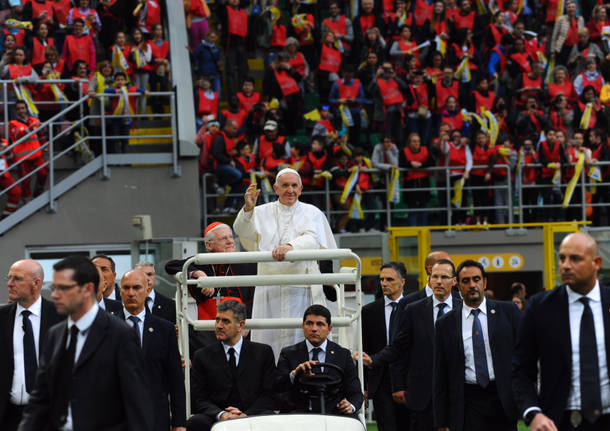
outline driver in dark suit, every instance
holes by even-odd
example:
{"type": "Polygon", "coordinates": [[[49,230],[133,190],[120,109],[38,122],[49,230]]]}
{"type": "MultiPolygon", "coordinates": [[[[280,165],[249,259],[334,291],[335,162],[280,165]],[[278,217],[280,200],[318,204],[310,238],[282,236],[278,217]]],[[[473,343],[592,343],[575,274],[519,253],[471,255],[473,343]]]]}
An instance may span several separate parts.
{"type": "MultiPolygon", "coordinates": [[[[278,363],[278,372],[274,384],[274,391],[279,392],[287,392],[294,410],[302,412],[319,412],[320,406],[317,406],[298,390],[297,379],[302,375],[312,375],[314,371],[319,371],[314,366],[319,363],[328,363],[338,366],[343,371],[338,392],[335,397],[329,396],[326,402],[326,412],[334,414],[355,415],[361,407],[364,399],[355,365],[348,350],[327,339],[328,335],[332,331],[331,316],[328,309],[320,305],[312,305],[304,312],[302,328],[305,337],[304,341],[282,349],[278,363]]],[[[334,368],[326,367],[329,374],[338,373],[334,368]]]]}

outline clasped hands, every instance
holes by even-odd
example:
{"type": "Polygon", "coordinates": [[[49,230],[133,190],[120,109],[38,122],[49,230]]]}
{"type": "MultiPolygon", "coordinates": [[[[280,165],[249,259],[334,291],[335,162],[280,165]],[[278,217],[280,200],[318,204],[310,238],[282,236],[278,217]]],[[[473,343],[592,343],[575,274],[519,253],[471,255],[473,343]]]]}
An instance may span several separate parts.
{"type": "Polygon", "coordinates": [[[239,418],[247,417],[247,415],[239,410],[239,409],[235,407],[230,406],[225,409],[224,413],[220,416],[219,420],[221,421],[239,418]]]}

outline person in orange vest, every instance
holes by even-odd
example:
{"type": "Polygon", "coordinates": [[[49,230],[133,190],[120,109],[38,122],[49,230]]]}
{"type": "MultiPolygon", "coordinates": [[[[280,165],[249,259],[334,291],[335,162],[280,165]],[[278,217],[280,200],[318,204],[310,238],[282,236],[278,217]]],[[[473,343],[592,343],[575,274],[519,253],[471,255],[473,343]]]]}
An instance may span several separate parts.
{"type": "Polygon", "coordinates": [[[538,135],[543,131],[548,129],[549,121],[543,110],[539,108],[538,100],[534,97],[528,97],[523,110],[518,113],[515,123],[516,127],[516,133],[520,136],[538,135]]]}
{"type": "Polygon", "coordinates": [[[513,91],[517,91],[515,96],[515,104],[520,107],[523,107],[528,97],[534,97],[538,100],[542,100],[543,90],[543,78],[544,68],[541,62],[533,62],[531,66],[531,72],[524,72],[518,75],[513,85],[513,91]]]}
{"type": "Polygon", "coordinates": [[[38,75],[32,65],[27,63],[25,51],[23,48],[18,47],[13,50],[11,58],[9,60],[9,64],[3,67],[1,74],[4,79],[9,79],[21,83],[31,83],[38,80],[38,75]]]}
{"type": "Polygon", "coordinates": [[[508,55],[514,44],[514,39],[510,34],[506,34],[501,37],[500,44],[496,45],[492,50],[489,59],[487,70],[490,76],[500,84],[500,88],[495,89],[497,96],[506,93],[500,89],[508,83],[508,77],[506,74],[506,66],[508,55]]]}
{"type": "Polygon", "coordinates": [[[270,99],[277,99],[280,104],[281,111],[283,118],[283,125],[287,135],[294,135],[299,128],[302,122],[301,112],[302,108],[302,98],[299,83],[302,77],[290,64],[288,55],[283,52],[278,55],[270,66],[265,71],[262,94],[266,95],[270,99]]]}
{"type": "MultiPolygon", "coordinates": [[[[237,194],[241,192],[241,186],[242,174],[236,167],[236,163],[234,159],[236,152],[234,137],[237,131],[237,124],[232,120],[227,120],[224,127],[224,130],[218,133],[211,143],[210,153],[214,164],[213,168],[218,180],[219,185],[222,187],[230,186],[230,194],[237,194]]],[[[238,200],[234,197],[228,197],[225,201],[224,212],[228,214],[234,214],[238,210],[233,206],[238,204],[238,200]]]]}
{"type": "MultiPolygon", "coordinates": [[[[397,76],[390,62],[384,62],[381,67],[377,70],[376,79],[371,81],[368,88],[369,95],[374,93],[376,102],[375,111],[382,110],[384,114],[381,118],[384,118],[384,128],[385,134],[391,135],[395,142],[402,142],[402,127],[403,117],[402,112],[405,99],[402,93],[408,91],[408,85],[397,76]]],[[[379,117],[375,113],[375,121],[379,117]]]]}
{"type": "MultiPolygon", "coordinates": [[[[562,194],[558,188],[553,186],[553,179],[557,171],[561,171],[561,166],[565,165],[568,159],[566,152],[566,148],[556,139],[554,130],[549,130],[546,134],[546,139],[541,141],[538,146],[538,151],[539,161],[542,166],[538,182],[541,186],[540,193],[544,205],[560,205],[562,202],[562,194]]],[[[561,220],[560,211],[556,208],[550,208],[544,207],[541,216],[541,220],[550,221],[561,220]]]]}
{"type": "MultiPolygon", "coordinates": [[[[417,191],[406,190],[405,193],[409,207],[415,210],[420,210],[426,208],[430,199],[430,192],[426,189],[430,187],[430,172],[425,170],[420,170],[426,168],[432,164],[432,160],[427,146],[423,146],[420,137],[417,133],[410,133],[407,139],[407,144],[399,153],[399,164],[400,168],[415,169],[419,170],[408,170],[403,177],[403,185],[406,189],[425,189],[417,191]]],[[[408,217],[410,226],[426,226],[428,223],[428,214],[424,211],[409,211],[408,217]]]]}
{"type": "MultiPolygon", "coordinates": [[[[163,27],[160,23],[152,25],[152,39],[148,41],[151,51],[151,61],[149,64],[151,72],[150,75],[149,87],[151,91],[155,91],[164,92],[168,91],[169,85],[169,70],[170,66],[169,57],[169,43],[163,39],[163,27]]],[[[157,96],[153,98],[151,104],[155,114],[163,113],[163,101],[169,102],[169,98],[157,96]]]]}
{"type": "MultiPolygon", "coordinates": [[[[130,5],[131,2],[125,2],[117,0],[99,0],[97,9],[98,9],[100,20],[103,21],[103,25],[99,33],[99,39],[102,46],[107,47],[112,45],[116,33],[122,30],[125,18],[129,16],[131,12],[130,5]]],[[[133,28],[138,28],[134,26],[133,28]]]]}
{"type": "Polygon", "coordinates": [[[455,31],[459,31],[461,29],[469,29],[473,34],[473,40],[476,46],[479,46],[482,39],[482,33],[485,27],[480,20],[480,16],[477,12],[472,10],[472,4],[471,0],[461,0],[458,13],[453,15],[453,19],[455,31]]]}
{"type": "Polygon", "coordinates": [[[226,87],[229,95],[235,94],[238,90],[237,85],[242,82],[247,75],[249,71],[247,60],[246,43],[246,38],[248,34],[248,16],[246,10],[240,6],[240,0],[223,0],[218,2],[217,15],[221,24],[224,46],[226,47],[225,58],[225,67],[226,87]]]}
{"type": "Polygon", "coordinates": [[[460,106],[467,106],[463,101],[462,95],[463,93],[463,87],[458,80],[454,78],[454,70],[449,66],[445,66],[443,69],[442,79],[437,79],[434,89],[435,102],[436,106],[436,115],[440,114],[446,106],[446,102],[449,97],[452,96],[456,98],[460,106]]]}
{"type": "Polygon", "coordinates": [[[241,91],[237,92],[237,97],[239,101],[239,107],[249,114],[253,107],[261,101],[261,96],[259,92],[254,91],[254,87],[255,81],[253,77],[247,76],[242,83],[241,91]]]}
{"type": "Polygon", "coordinates": [[[518,160],[518,153],[513,149],[513,144],[510,138],[506,136],[501,136],[498,140],[497,145],[492,148],[490,152],[490,158],[488,172],[491,175],[493,187],[498,187],[493,189],[495,212],[494,223],[499,224],[503,224],[507,222],[506,216],[509,210],[508,206],[509,202],[508,200],[514,197],[508,193],[508,176],[510,171],[511,179],[518,160]],[[505,165],[508,167],[495,168],[495,165],[505,165]]]}
{"type": "Polygon", "coordinates": [[[142,32],[150,36],[154,31],[154,26],[162,23],[161,14],[161,6],[158,0],[138,0],[138,7],[141,7],[137,16],[138,20],[138,25],[142,32]]]}
{"type": "Polygon", "coordinates": [[[336,41],[340,42],[346,55],[349,56],[354,40],[354,34],[351,20],[344,15],[340,14],[341,8],[341,2],[334,0],[329,3],[329,12],[330,16],[324,19],[322,25],[322,33],[329,31],[333,33],[336,41]]]}
{"type": "Polygon", "coordinates": [[[45,60],[45,52],[47,47],[54,46],[54,40],[48,37],[49,31],[48,26],[45,22],[41,22],[37,27],[36,34],[29,40],[28,47],[31,58],[31,64],[39,71],[45,60]]]}
{"type": "Polygon", "coordinates": [[[93,38],[95,38],[95,33],[100,31],[102,27],[102,24],[99,16],[97,12],[94,8],[90,8],[90,0],[78,0],[78,6],[71,9],[67,18],[67,28],[73,27],[77,20],[79,19],[83,20],[84,24],[83,32],[89,35],[93,38]]]}
{"type": "MultiPolygon", "coordinates": [[[[471,150],[468,144],[468,138],[464,138],[460,130],[451,130],[450,140],[443,140],[440,144],[441,157],[439,166],[448,166],[449,172],[449,185],[445,180],[446,176],[443,170],[439,184],[439,200],[441,204],[441,208],[446,208],[448,204],[447,199],[446,187],[450,188],[450,199],[453,199],[455,192],[455,184],[457,180],[464,179],[464,187],[468,187],[468,182],[473,163],[471,150]]],[[[451,220],[452,224],[464,224],[466,217],[466,212],[462,209],[468,207],[466,200],[466,196],[464,195],[462,201],[461,209],[452,209],[451,220]]],[[[449,208],[454,206],[449,202],[449,208]]]]}
{"type": "Polygon", "coordinates": [[[407,128],[410,132],[418,134],[424,146],[428,147],[432,122],[431,97],[433,93],[431,85],[424,81],[424,70],[416,70],[413,74],[411,83],[407,92],[407,98],[406,117],[407,128]]]}
{"type": "Polygon", "coordinates": [[[339,49],[337,49],[334,33],[329,31],[323,34],[320,60],[317,73],[317,79],[320,98],[320,103],[327,104],[329,93],[333,83],[337,80],[341,66],[343,52],[339,49]]]}
{"type": "Polygon", "coordinates": [[[255,142],[254,147],[254,154],[258,163],[263,159],[269,156],[273,150],[273,145],[280,145],[285,147],[285,153],[289,154],[290,144],[286,137],[279,135],[278,124],[275,120],[267,120],[264,126],[264,134],[259,137],[255,142]]]}
{"type": "Polygon", "coordinates": [[[123,72],[130,79],[133,72],[133,66],[130,60],[130,56],[132,47],[127,43],[125,33],[121,32],[117,32],[115,38],[115,42],[109,51],[109,57],[113,66],[113,73],[123,72]]]}
{"type": "Polygon", "coordinates": [[[33,25],[38,25],[44,23],[49,26],[53,26],[55,23],[54,16],[54,12],[51,0],[28,0],[23,7],[23,15],[27,21],[32,21],[33,25]]]}
{"type": "Polygon", "coordinates": [[[312,131],[311,136],[321,136],[328,140],[332,140],[338,134],[334,126],[333,121],[334,119],[330,111],[330,106],[326,105],[323,105],[317,108],[320,115],[320,119],[315,123],[312,131]]]}
{"type": "Polygon", "coordinates": [[[499,44],[502,36],[509,31],[503,26],[506,20],[506,15],[501,11],[499,10],[494,13],[490,23],[487,25],[484,41],[485,46],[486,50],[490,50],[494,47],[499,44]]]}
{"type": "Polygon", "coordinates": [[[5,190],[12,186],[6,193],[7,195],[7,201],[2,213],[0,216],[0,220],[5,218],[12,214],[18,207],[22,192],[20,186],[15,184],[15,180],[11,174],[9,168],[9,160],[12,153],[5,153],[5,151],[8,146],[8,139],[2,138],[0,142],[0,190],[5,190]]]}
{"type": "Polygon", "coordinates": [[[353,21],[354,43],[353,52],[360,53],[365,45],[365,41],[367,34],[367,30],[374,28],[384,31],[385,27],[385,24],[380,14],[376,14],[374,10],[375,4],[374,0],[362,0],[359,14],[355,17],[353,21]]]}
{"type": "Polygon", "coordinates": [[[339,107],[342,105],[349,109],[353,124],[349,126],[349,130],[350,142],[356,147],[360,146],[360,136],[362,125],[362,114],[361,110],[364,105],[371,102],[365,97],[364,86],[358,78],[354,78],[354,65],[347,63],[342,68],[342,78],[334,82],[330,91],[329,100],[330,104],[338,111],[339,107]]]}
{"type": "Polygon", "coordinates": [[[108,123],[109,129],[109,134],[118,138],[111,140],[108,149],[108,153],[125,153],[129,152],[129,139],[130,131],[134,123],[132,118],[136,113],[137,97],[132,93],[138,93],[141,95],[148,95],[147,89],[141,89],[134,86],[128,87],[128,83],[126,74],[122,72],[117,72],[114,78],[114,87],[106,88],[103,92],[111,94],[116,94],[119,96],[111,98],[112,108],[112,116],[121,116],[118,118],[111,118],[108,123]]]}
{"type": "Polygon", "coordinates": [[[210,81],[205,77],[200,80],[195,96],[197,118],[199,127],[203,118],[213,114],[218,119],[218,112],[219,100],[218,93],[212,90],[210,81]]]}
{"type": "Polygon", "coordinates": [[[240,108],[239,103],[238,97],[234,95],[229,98],[229,109],[226,109],[221,112],[223,121],[222,124],[228,120],[233,120],[236,122],[238,129],[237,131],[236,142],[246,139],[245,132],[246,134],[246,121],[248,114],[246,111],[240,108]]]}
{"type": "Polygon", "coordinates": [[[524,209],[524,222],[537,222],[537,209],[534,207],[538,206],[538,188],[534,187],[538,180],[538,168],[526,166],[538,163],[538,155],[534,145],[535,137],[526,137],[523,141],[519,153],[519,157],[524,165],[522,171],[522,175],[519,181],[521,181],[522,205],[530,207],[524,209]]]}
{"type": "Polygon", "coordinates": [[[596,60],[593,58],[587,58],[585,62],[585,70],[574,79],[573,85],[576,95],[581,96],[584,90],[588,86],[593,86],[597,94],[601,94],[601,90],[605,82],[603,77],[599,71],[596,60]]]}
{"type": "Polygon", "coordinates": [[[189,31],[189,42],[191,49],[197,47],[200,42],[206,38],[209,30],[209,24],[207,20],[211,13],[206,0],[187,0],[184,2],[185,10],[187,13],[187,27],[189,31]]]}
{"type": "Polygon", "coordinates": [[[490,152],[489,143],[489,137],[485,131],[479,130],[475,135],[475,145],[472,152],[473,162],[473,168],[470,173],[470,185],[473,187],[482,187],[472,191],[472,196],[474,211],[474,224],[486,226],[489,222],[489,210],[480,208],[492,206],[491,191],[483,187],[489,187],[491,183],[491,175],[487,171],[489,163],[490,152]]]}
{"type": "Polygon", "coordinates": [[[325,208],[325,198],[324,193],[326,178],[317,174],[325,171],[329,171],[333,165],[332,158],[326,148],[326,140],[323,136],[315,135],[311,137],[311,149],[307,155],[307,157],[313,168],[314,174],[310,187],[316,194],[311,194],[311,203],[319,208],[325,208]]]}
{"type": "Polygon", "coordinates": [[[486,74],[482,74],[479,78],[478,84],[476,89],[472,91],[471,106],[471,111],[480,114],[483,108],[484,110],[491,111],[493,107],[495,99],[495,94],[489,87],[489,76],[486,74]]]}
{"type": "MultiPolygon", "coordinates": [[[[37,134],[34,133],[13,148],[12,161],[12,165],[17,165],[18,176],[22,179],[21,186],[23,198],[28,199],[32,196],[31,187],[30,187],[32,176],[26,177],[33,171],[40,168],[37,172],[36,185],[34,192],[34,196],[40,195],[43,191],[49,171],[49,169],[43,157],[43,152],[37,134]]],[[[22,100],[18,100],[15,105],[16,113],[16,118],[9,123],[9,136],[11,144],[15,144],[19,140],[38,127],[40,124],[39,120],[29,115],[26,103],[22,100]]]]}
{"type": "Polygon", "coordinates": [[[91,70],[96,69],[96,49],[92,37],[84,32],[85,26],[85,20],[78,18],[74,20],[73,29],[73,34],[67,35],[64,44],[62,52],[62,57],[68,70],[72,70],[74,63],[78,60],[83,60],[88,64],[91,70]]]}
{"type": "Polygon", "coordinates": [[[244,140],[239,140],[236,145],[238,155],[234,159],[236,163],[235,166],[241,172],[242,184],[242,192],[244,192],[251,183],[251,179],[250,174],[256,171],[256,161],[254,156],[252,153],[252,146],[244,140]]]}
{"type": "Polygon", "coordinates": [[[60,58],[59,53],[56,46],[48,46],[45,50],[45,61],[49,61],[53,67],[53,71],[61,76],[64,71],[64,61],[60,58]]]}

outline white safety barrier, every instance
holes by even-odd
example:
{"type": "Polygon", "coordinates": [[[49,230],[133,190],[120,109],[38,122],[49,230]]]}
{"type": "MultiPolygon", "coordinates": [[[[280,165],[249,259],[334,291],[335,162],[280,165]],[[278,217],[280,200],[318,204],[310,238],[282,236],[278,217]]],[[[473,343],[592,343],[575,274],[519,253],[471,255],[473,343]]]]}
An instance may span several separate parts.
{"type": "MultiPolygon", "coordinates": [[[[193,320],[188,313],[188,286],[196,286],[200,288],[241,287],[287,285],[292,287],[302,285],[303,287],[315,284],[336,285],[338,314],[332,317],[333,327],[339,328],[339,344],[347,346],[347,329],[356,321],[357,337],[357,351],[362,352],[362,333],[361,310],[362,304],[361,277],[361,262],[359,256],[349,249],[330,249],[328,250],[294,250],[286,253],[285,261],[298,261],[352,259],[356,261],[356,267],[343,267],[336,273],[315,274],[255,275],[226,277],[222,276],[211,276],[188,280],[188,268],[192,265],[206,265],[269,262],[274,261],[271,252],[204,253],[195,255],[185,261],[182,271],[175,275],[177,282],[176,298],[177,318],[179,329],[179,343],[182,355],[185,359],[185,374],[187,418],[191,416],[189,349],[189,324],[196,330],[214,330],[215,322],[211,320],[193,320]],[[357,308],[350,308],[345,306],[344,284],[353,284],[355,287],[357,308]]],[[[247,319],[245,327],[249,329],[276,329],[299,328],[302,324],[302,317],[296,318],[269,318],[247,319]]],[[[357,367],[362,391],[364,382],[362,361],[358,361],[357,367]]],[[[360,421],[364,424],[364,407],[359,412],[360,421]]]]}

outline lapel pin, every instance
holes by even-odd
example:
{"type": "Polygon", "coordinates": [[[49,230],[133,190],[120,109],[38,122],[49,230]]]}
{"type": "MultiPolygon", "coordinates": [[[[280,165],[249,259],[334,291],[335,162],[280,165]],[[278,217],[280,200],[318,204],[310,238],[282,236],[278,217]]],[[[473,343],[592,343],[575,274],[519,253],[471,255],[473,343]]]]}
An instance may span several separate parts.
{"type": "Polygon", "coordinates": [[[334,351],[332,350],[329,352],[332,354],[334,354],[334,351]]]}
{"type": "Polygon", "coordinates": [[[492,309],[491,312],[493,314],[495,314],[496,310],[495,312],[495,309],[492,309]]]}
{"type": "Polygon", "coordinates": [[[161,309],[161,306],[159,305],[156,306],[158,307],[156,308],[161,309]]]}
{"type": "Polygon", "coordinates": [[[151,332],[153,332],[153,328],[151,327],[148,328],[149,332],[153,333],[151,332]]]}

